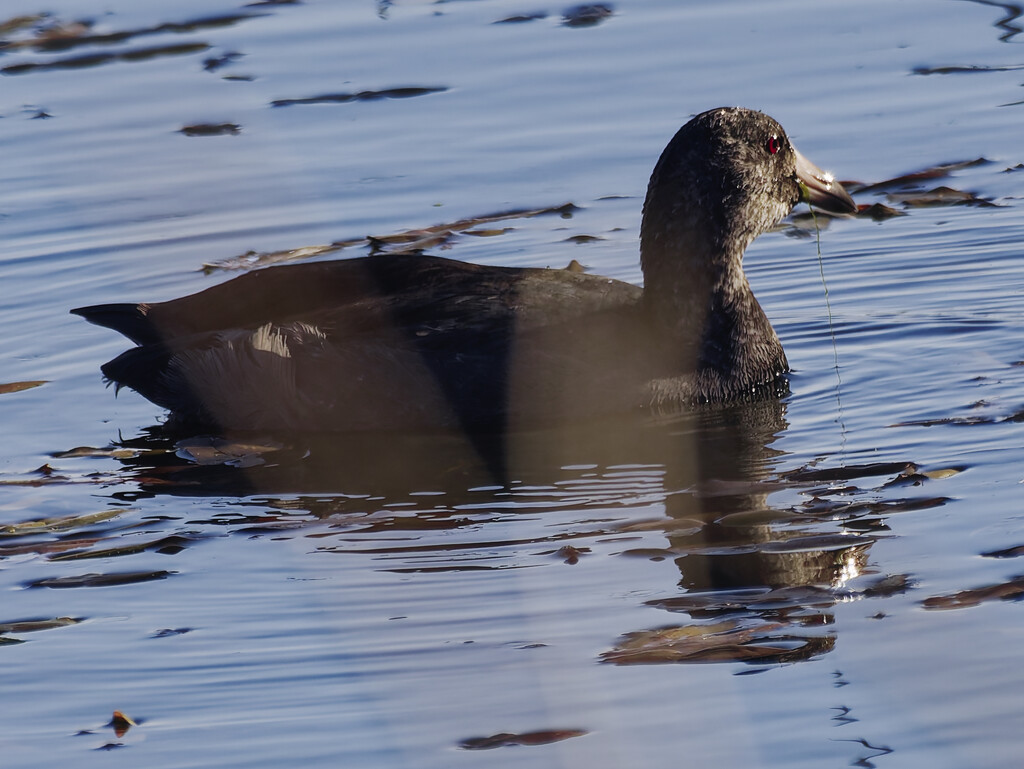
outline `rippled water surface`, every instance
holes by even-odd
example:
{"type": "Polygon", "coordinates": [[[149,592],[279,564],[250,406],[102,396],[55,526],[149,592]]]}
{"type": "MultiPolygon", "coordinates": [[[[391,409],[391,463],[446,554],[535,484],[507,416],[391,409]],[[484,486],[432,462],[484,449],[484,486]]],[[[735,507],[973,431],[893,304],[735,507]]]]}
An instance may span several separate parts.
{"type": "Polygon", "coordinates": [[[1018,6],[986,2],[810,3],[623,1],[588,25],[564,6],[481,0],[252,4],[7,0],[0,21],[0,386],[0,656],[4,664],[0,749],[6,766],[373,767],[1011,767],[1020,764],[1024,587],[1024,142],[1024,59],[1018,6]],[[796,370],[785,400],[657,423],[626,419],[485,440],[463,436],[199,436],[176,444],[157,428],[165,414],[135,394],[104,389],[97,366],[125,348],[125,341],[66,312],[83,304],[178,297],[303,247],[320,260],[368,253],[367,239],[511,211],[551,211],[465,225],[432,242],[430,251],[479,263],[561,267],[575,258],[592,271],[639,283],[637,233],[646,178],[663,146],[689,115],[727,103],[759,108],[779,118],[803,153],[850,182],[860,205],[887,204],[899,216],[821,220],[820,248],[806,211],[750,248],[746,270],[796,370]],[[892,179],[949,164],[928,178],[892,179]]]}

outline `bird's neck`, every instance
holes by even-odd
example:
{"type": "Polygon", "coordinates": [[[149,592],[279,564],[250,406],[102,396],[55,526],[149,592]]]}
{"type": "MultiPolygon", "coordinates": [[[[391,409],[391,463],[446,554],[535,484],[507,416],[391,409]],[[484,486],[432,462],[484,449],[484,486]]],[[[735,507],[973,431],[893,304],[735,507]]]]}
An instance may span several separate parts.
{"type": "Polygon", "coordinates": [[[740,321],[738,316],[754,297],[742,268],[742,256],[746,242],[727,244],[728,240],[699,237],[699,233],[690,232],[689,236],[647,237],[643,233],[641,241],[641,259],[644,278],[644,299],[658,327],[683,342],[697,344],[711,333],[721,333],[724,327],[740,321]]]}

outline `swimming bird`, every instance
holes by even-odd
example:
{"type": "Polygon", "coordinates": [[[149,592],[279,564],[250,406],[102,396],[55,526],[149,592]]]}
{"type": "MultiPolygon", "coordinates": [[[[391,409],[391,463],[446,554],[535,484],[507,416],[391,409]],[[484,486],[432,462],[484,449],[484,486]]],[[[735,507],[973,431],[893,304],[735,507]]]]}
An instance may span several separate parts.
{"type": "Polygon", "coordinates": [[[186,297],[160,303],[107,304],[71,310],[89,321],[121,332],[138,345],[102,366],[107,381],[133,389],[170,412],[173,422],[229,430],[331,431],[443,429],[500,430],[637,410],[660,412],[692,409],[706,403],[775,397],[788,390],[788,364],[781,342],[751,290],[741,262],[745,250],[756,237],[776,225],[800,200],[834,213],[855,213],[856,205],[840,184],[797,152],[779,123],[763,113],[743,108],[718,108],[696,115],[673,136],[653,170],[644,203],[639,243],[644,286],[570,270],[484,266],[426,255],[389,254],[264,268],[186,297]]]}

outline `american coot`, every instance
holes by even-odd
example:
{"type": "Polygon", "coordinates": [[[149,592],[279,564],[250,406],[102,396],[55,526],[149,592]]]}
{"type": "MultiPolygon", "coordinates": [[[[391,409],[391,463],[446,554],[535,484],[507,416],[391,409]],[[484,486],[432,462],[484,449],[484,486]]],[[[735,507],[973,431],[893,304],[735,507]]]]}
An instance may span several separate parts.
{"type": "Polygon", "coordinates": [[[704,403],[777,396],[786,390],[787,361],[781,343],[750,288],[742,267],[742,254],[755,237],[774,226],[801,200],[832,212],[851,213],[857,209],[845,189],[795,151],[780,124],[762,113],[739,108],[720,108],[699,114],[681,128],[665,149],[651,176],[640,226],[644,288],[599,276],[555,269],[488,267],[423,255],[387,255],[274,267],[250,273],[190,296],[162,303],[100,305],[72,310],[92,322],[119,331],[138,345],[101,367],[108,381],[132,388],[185,423],[232,430],[330,431],[437,428],[504,429],[639,409],[676,411],[704,403]]]}

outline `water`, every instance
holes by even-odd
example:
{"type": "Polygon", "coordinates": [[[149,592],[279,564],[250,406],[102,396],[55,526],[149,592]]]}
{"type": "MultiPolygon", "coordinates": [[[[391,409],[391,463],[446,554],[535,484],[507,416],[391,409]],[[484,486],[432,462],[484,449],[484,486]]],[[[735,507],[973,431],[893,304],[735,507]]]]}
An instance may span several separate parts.
{"type": "MultiPolygon", "coordinates": [[[[55,21],[93,20],[92,34],[136,33],[56,51],[10,46],[0,54],[0,275],[0,383],[47,380],[46,385],[0,395],[2,623],[73,618],[45,629],[19,624],[4,630],[4,711],[0,739],[6,765],[305,766],[744,766],[1013,767],[1020,752],[1020,621],[1017,558],[990,555],[1021,544],[1023,238],[1018,10],[982,2],[872,2],[824,8],[803,3],[619,2],[612,17],[590,28],[562,25],[562,7],[492,1],[211,6],[202,2],[93,4],[72,0],[47,5],[55,21]],[[500,237],[457,236],[441,254],[483,263],[560,267],[573,257],[600,273],[638,282],[637,231],[646,178],[664,144],[690,114],[721,104],[745,104],[776,116],[808,158],[867,184],[946,162],[987,159],[921,185],[969,191],[997,205],[907,207],[902,218],[832,221],[817,242],[777,232],[759,239],[745,260],[754,289],[782,338],[795,373],[785,402],[657,425],[620,421],[517,436],[503,447],[508,479],[495,477],[495,450],[458,437],[370,437],[338,443],[284,435],[261,449],[238,449],[254,467],[200,466],[150,434],[163,413],[137,396],[103,389],[97,366],[125,348],[123,340],[66,313],[93,302],[177,297],[231,276],[198,269],[206,262],[402,231],[512,209],[577,204],[574,215],[513,219],[500,237]],[[417,96],[271,107],[272,101],[411,87],[445,89],[417,96]],[[538,733],[537,743],[473,751],[473,738],[538,733]],[[184,126],[236,123],[238,135],[184,136],[184,126]],[[92,54],[106,56],[92,67],[21,67],[92,54]],[[140,722],[120,736],[107,724],[116,709],[140,722]],[[524,23],[492,23],[528,10],[548,16],[524,23]],[[829,288],[830,331],[820,269],[829,288]]],[[[3,16],[39,13],[36,5],[8,1],[3,16]]],[[[858,193],[858,203],[886,202],[881,191],[858,193]]]]}

